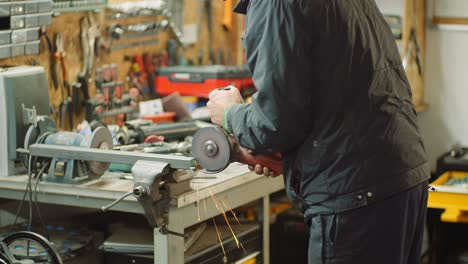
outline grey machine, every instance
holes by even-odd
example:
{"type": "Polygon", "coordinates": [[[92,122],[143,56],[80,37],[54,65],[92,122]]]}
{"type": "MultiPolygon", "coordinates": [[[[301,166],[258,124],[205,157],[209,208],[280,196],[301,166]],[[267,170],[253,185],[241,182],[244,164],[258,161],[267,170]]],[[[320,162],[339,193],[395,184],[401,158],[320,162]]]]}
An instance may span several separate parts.
{"type": "MultiPolygon", "coordinates": [[[[30,125],[24,139],[23,149],[28,150],[32,144],[58,145],[57,146],[86,148],[93,149],[113,149],[113,141],[112,136],[108,128],[103,126],[94,128],[91,135],[82,135],[76,132],[58,131],[54,122],[49,116],[38,116],[35,108],[30,109],[23,107],[23,122],[30,125]]],[[[19,152],[20,158],[25,167],[35,166],[39,163],[47,168],[47,173],[41,176],[43,181],[61,183],[76,184],[95,179],[101,176],[108,170],[110,163],[90,161],[78,158],[65,158],[58,156],[48,160],[45,164],[43,159],[26,155],[22,152],[19,152]]]]}
{"type": "Polygon", "coordinates": [[[25,169],[21,162],[20,157],[15,149],[24,147],[24,142],[29,126],[23,122],[23,117],[22,104],[29,108],[35,107],[38,115],[49,115],[49,103],[48,84],[45,72],[43,68],[38,66],[17,66],[19,67],[0,68],[0,147],[0,177],[16,175],[20,173],[24,173],[25,169]]]}

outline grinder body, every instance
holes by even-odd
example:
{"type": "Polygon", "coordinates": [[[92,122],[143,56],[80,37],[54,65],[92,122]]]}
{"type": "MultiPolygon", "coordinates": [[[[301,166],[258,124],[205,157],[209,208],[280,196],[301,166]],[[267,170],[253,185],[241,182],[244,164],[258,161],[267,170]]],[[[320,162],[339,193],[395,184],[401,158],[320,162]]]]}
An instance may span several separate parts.
{"type": "Polygon", "coordinates": [[[281,159],[279,153],[258,154],[253,154],[248,150],[240,146],[237,140],[234,136],[230,135],[223,129],[217,126],[200,128],[192,139],[192,152],[198,163],[209,173],[217,173],[223,170],[232,162],[238,162],[254,166],[259,164],[277,173],[282,173],[283,168],[283,164],[281,159]]]}

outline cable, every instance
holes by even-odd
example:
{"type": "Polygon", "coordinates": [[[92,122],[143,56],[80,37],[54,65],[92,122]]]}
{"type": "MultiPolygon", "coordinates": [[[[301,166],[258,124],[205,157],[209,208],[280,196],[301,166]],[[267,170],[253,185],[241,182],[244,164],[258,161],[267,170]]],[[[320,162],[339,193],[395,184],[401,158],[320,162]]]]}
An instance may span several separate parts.
{"type": "MultiPolygon", "coordinates": [[[[26,186],[29,186],[29,209],[28,226],[28,230],[26,231],[31,231],[32,223],[32,173],[33,175],[32,169],[33,171],[32,165],[33,167],[32,161],[32,157],[30,154],[29,158],[29,162],[28,177],[28,185],[26,186]]],[[[28,191],[28,188],[27,189],[28,191]]]]}
{"type": "Polygon", "coordinates": [[[42,176],[44,172],[50,165],[51,161],[49,159],[39,171],[36,175],[36,178],[34,188],[34,201],[39,220],[42,226],[43,231],[46,235],[46,238],[49,239],[50,237],[44,221],[41,214],[39,205],[37,197],[37,188],[39,181],[42,176]]]}
{"type": "Polygon", "coordinates": [[[16,223],[18,218],[23,204],[26,198],[28,187],[27,187],[23,195],[23,197],[18,207],[13,224],[10,227],[9,233],[12,233],[14,226],[16,226],[16,223]]]}
{"type": "MultiPolygon", "coordinates": [[[[15,215],[14,223],[10,226],[9,233],[11,233],[16,225],[19,216],[24,202],[25,202],[26,198],[26,196],[31,189],[32,187],[32,183],[31,178],[32,174],[31,170],[32,165],[31,163],[32,157],[28,154],[23,154],[23,152],[21,156],[20,154],[20,159],[23,164],[23,165],[28,171],[28,183],[15,215]],[[26,156],[29,164],[26,164],[26,156]]],[[[41,135],[36,141],[36,143],[42,143],[45,139],[45,138],[54,133],[49,131],[41,135]]],[[[30,195],[30,220],[32,217],[32,204],[31,206],[32,199],[31,192],[30,195]]],[[[34,165],[36,165],[37,159],[35,156],[34,161],[34,165]]]]}
{"type": "MultiPolygon", "coordinates": [[[[21,211],[22,207],[23,204],[26,199],[26,196],[28,192],[30,185],[29,186],[30,182],[29,180],[28,183],[26,187],[25,191],[23,195],[23,197],[18,207],[13,224],[10,227],[9,233],[11,233],[16,225],[19,215],[21,211]]],[[[28,171],[29,173],[29,168],[28,171]]]]}

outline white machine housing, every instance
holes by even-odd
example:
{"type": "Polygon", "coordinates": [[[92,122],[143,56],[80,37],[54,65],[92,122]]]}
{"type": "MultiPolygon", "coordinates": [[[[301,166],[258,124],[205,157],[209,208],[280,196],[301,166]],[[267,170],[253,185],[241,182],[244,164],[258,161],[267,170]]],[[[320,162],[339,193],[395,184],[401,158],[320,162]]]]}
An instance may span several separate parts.
{"type": "Polygon", "coordinates": [[[28,127],[23,121],[22,108],[23,103],[26,108],[31,108],[35,107],[38,115],[49,115],[50,110],[49,107],[48,81],[43,67],[37,66],[18,66],[16,67],[0,68],[0,177],[16,175],[25,171],[21,163],[16,152],[16,148],[22,148],[24,144],[24,140],[28,127]]]}

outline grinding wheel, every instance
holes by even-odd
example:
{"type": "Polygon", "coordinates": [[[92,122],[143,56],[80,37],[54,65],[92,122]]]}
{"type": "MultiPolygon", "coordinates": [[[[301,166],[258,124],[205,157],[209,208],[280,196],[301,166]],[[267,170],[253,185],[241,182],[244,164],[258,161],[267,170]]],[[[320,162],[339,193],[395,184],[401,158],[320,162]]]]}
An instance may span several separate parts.
{"type": "MultiPolygon", "coordinates": [[[[112,135],[106,127],[99,127],[93,131],[92,135],[82,142],[80,146],[89,148],[100,149],[113,149],[113,144],[112,135]]],[[[86,161],[87,165],[88,165],[89,171],[91,177],[103,175],[108,169],[110,165],[110,163],[94,161],[86,161]]]]}
{"type": "Polygon", "coordinates": [[[198,130],[193,137],[192,144],[192,153],[195,158],[201,167],[205,169],[209,173],[217,173],[225,169],[230,164],[232,156],[232,145],[229,139],[229,135],[225,131],[218,127],[206,127],[198,130]]]}

